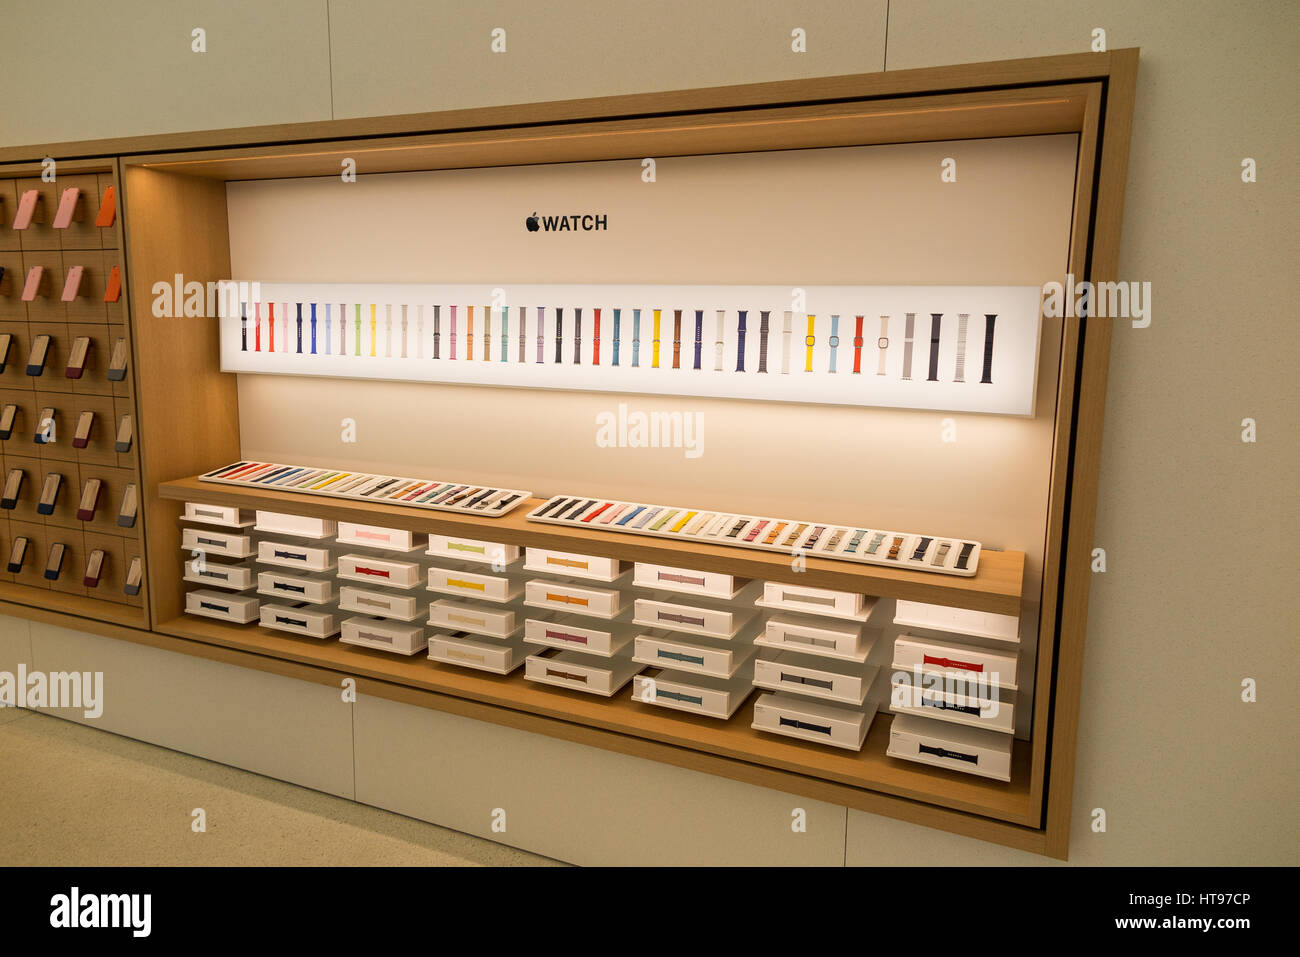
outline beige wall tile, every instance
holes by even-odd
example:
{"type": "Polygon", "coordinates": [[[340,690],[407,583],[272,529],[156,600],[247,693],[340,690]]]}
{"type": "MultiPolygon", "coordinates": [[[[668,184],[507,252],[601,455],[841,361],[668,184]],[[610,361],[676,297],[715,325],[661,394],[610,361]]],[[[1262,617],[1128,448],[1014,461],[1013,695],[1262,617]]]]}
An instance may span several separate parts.
{"type": "Polygon", "coordinates": [[[356,704],[356,770],[359,801],[567,861],[587,865],[840,865],[843,861],[845,816],[843,808],[557,739],[363,695],[356,704]],[[807,832],[792,831],[793,808],[806,810],[807,832]],[[493,813],[504,809],[506,832],[492,832],[493,813]]]}
{"type": "Polygon", "coordinates": [[[335,115],[340,118],[543,101],[876,71],[882,67],[886,0],[858,0],[845,4],[790,3],[785,0],[714,0],[708,3],[669,0],[653,3],[591,3],[464,2],[429,4],[413,0],[333,0],[330,5],[335,115]],[[491,52],[492,30],[506,29],[506,53],[491,52]],[[804,29],[807,53],[792,52],[792,30],[804,29]]]}
{"type": "Polygon", "coordinates": [[[86,719],[84,710],[66,709],[51,712],[67,719],[341,796],[352,797],[351,706],[342,702],[340,689],[287,678],[196,657],[38,623],[32,623],[33,666],[43,672],[103,672],[103,714],[97,719],[86,719]]]}
{"type": "Polygon", "coordinates": [[[192,0],[186,3],[159,3],[148,0],[120,0],[112,4],[89,4],[68,0],[49,0],[10,11],[0,38],[0,63],[4,64],[6,106],[0,141],[8,146],[164,132],[233,127],[330,118],[329,48],[325,0],[192,0]],[[206,53],[192,52],[192,30],[206,30],[206,53]]]}

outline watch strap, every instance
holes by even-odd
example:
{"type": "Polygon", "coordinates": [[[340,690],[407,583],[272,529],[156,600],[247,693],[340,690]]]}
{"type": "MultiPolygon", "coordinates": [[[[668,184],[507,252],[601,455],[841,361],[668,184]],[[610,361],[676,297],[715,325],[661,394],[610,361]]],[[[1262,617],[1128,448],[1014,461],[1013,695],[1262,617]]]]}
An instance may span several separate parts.
{"type": "Polygon", "coordinates": [[[681,337],[681,310],[677,308],[674,312],[673,347],[672,369],[676,369],[680,368],[681,337]]]}
{"type": "Polygon", "coordinates": [[[767,360],[769,329],[769,311],[761,311],[760,318],[760,343],[758,373],[767,373],[767,360]]]}
{"type": "Polygon", "coordinates": [[[992,384],[991,376],[993,355],[996,314],[985,314],[986,323],[983,364],[981,384],[992,384]]]}
{"type": "Polygon", "coordinates": [[[905,381],[911,379],[915,317],[915,313],[906,313],[905,319],[903,373],[902,377],[905,381]]]}
{"type": "Polygon", "coordinates": [[[723,371],[724,353],[724,335],[723,331],[725,310],[717,309],[715,315],[715,362],[714,371],[723,371]]]}
{"type": "Polygon", "coordinates": [[[941,339],[942,313],[931,313],[931,344],[928,368],[927,381],[938,381],[938,362],[941,339]]]}
{"type": "Polygon", "coordinates": [[[957,353],[955,363],[954,382],[961,383],[965,382],[964,373],[968,322],[970,314],[960,313],[958,319],[957,353]]]}

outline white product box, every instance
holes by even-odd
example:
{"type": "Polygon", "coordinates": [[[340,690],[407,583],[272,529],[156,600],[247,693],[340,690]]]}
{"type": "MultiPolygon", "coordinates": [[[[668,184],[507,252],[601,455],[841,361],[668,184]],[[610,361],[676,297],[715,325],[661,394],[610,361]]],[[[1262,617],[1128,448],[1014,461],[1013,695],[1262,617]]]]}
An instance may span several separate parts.
{"type": "Polygon", "coordinates": [[[943,632],[1005,642],[1020,643],[1020,621],[1018,617],[918,602],[899,600],[896,604],[894,623],[907,628],[943,632]]]}
{"type": "MultiPolygon", "coordinates": [[[[891,689],[890,708],[896,713],[913,715],[1008,734],[1014,733],[1014,703],[994,695],[982,698],[957,690],[915,684],[911,673],[902,672],[894,675],[891,689]]],[[[972,688],[966,682],[958,682],[958,688],[972,688]]]]}
{"type": "Polygon", "coordinates": [[[754,603],[761,607],[784,611],[792,611],[860,621],[866,621],[874,607],[876,598],[857,593],[808,587],[779,582],[764,582],[763,597],[754,603]]]}
{"type": "Polygon", "coordinates": [[[725,639],[730,639],[756,617],[756,611],[748,608],[712,607],[693,604],[683,604],[650,598],[636,598],[634,604],[634,622],[648,627],[677,631],[725,639]]]}
{"type": "Polygon", "coordinates": [[[276,597],[286,601],[322,604],[333,601],[335,596],[335,587],[332,579],[293,575],[279,572],[262,571],[257,575],[258,594],[276,597]]]}
{"type": "Polygon", "coordinates": [[[364,582],[371,585],[384,585],[392,587],[408,589],[420,584],[421,574],[420,567],[417,563],[355,554],[339,556],[337,576],[342,579],[364,582]]]}
{"type": "Polygon", "coordinates": [[[332,609],[324,609],[304,603],[286,604],[273,604],[263,603],[260,608],[260,623],[262,627],[317,638],[327,638],[339,633],[337,619],[332,609]]]}
{"type": "Polygon", "coordinates": [[[685,673],[702,674],[725,679],[741,674],[752,679],[752,668],[748,666],[755,655],[755,648],[749,644],[735,644],[715,646],[687,643],[674,635],[653,631],[639,633],[634,640],[634,660],[661,668],[685,673]]]}
{"type": "Polygon", "coordinates": [[[532,571],[611,582],[620,577],[626,570],[626,564],[616,559],[531,547],[525,549],[525,569],[532,571]]]}
{"type": "MultiPolygon", "coordinates": [[[[902,635],[895,640],[892,669],[922,675],[933,672],[971,683],[1010,690],[1017,690],[1017,656],[997,653],[986,649],[969,646],[943,643],[902,635]]],[[[916,684],[925,684],[924,680],[916,680],[916,684]]]]}
{"type": "Polygon", "coordinates": [[[570,651],[558,651],[549,649],[526,658],[525,679],[607,697],[616,694],[642,667],[627,658],[600,659],[570,651]]]}
{"type": "Polygon", "coordinates": [[[426,536],[406,530],[347,522],[338,522],[336,539],[339,543],[402,552],[408,552],[426,545],[426,536]]]}
{"type": "Polygon", "coordinates": [[[576,585],[561,581],[532,579],[525,583],[525,604],[532,607],[546,608],[606,619],[618,616],[623,611],[621,591],[613,589],[605,589],[576,585]]]}
{"type": "Polygon", "coordinates": [[[608,657],[619,653],[630,643],[639,630],[633,626],[595,625],[573,616],[559,616],[552,620],[530,618],[525,621],[524,640],[529,643],[572,650],[583,653],[608,657]]]}
{"type": "Polygon", "coordinates": [[[762,635],[754,641],[759,646],[848,661],[864,662],[879,635],[879,629],[865,629],[860,626],[843,626],[831,627],[824,623],[793,617],[767,619],[762,635]]]}
{"type": "Polygon", "coordinates": [[[723,573],[699,571],[671,566],[638,562],[634,564],[634,576],[633,581],[635,585],[659,590],[701,595],[724,599],[733,599],[749,584],[750,580],[723,573]]]}
{"type": "Polygon", "coordinates": [[[185,502],[183,520],[191,522],[237,528],[251,527],[254,523],[254,519],[237,507],[223,506],[201,503],[185,502]]]}
{"type": "Polygon", "coordinates": [[[253,554],[250,536],[223,532],[208,528],[183,528],[182,533],[182,547],[189,551],[201,551],[207,555],[237,558],[246,558],[253,554]]]}
{"type": "Polygon", "coordinates": [[[339,609],[345,611],[359,612],[372,617],[381,617],[406,621],[413,621],[421,615],[421,604],[417,595],[403,595],[387,592],[364,589],[352,586],[342,586],[339,590],[339,609]]]}
{"type": "Polygon", "coordinates": [[[634,701],[721,719],[729,719],[754,690],[751,682],[743,675],[722,679],[665,670],[655,671],[637,676],[633,679],[632,697],[634,701]]]}
{"type": "Polygon", "coordinates": [[[1011,779],[1011,755],[1014,736],[984,729],[967,727],[904,714],[894,716],[891,726],[887,754],[891,757],[918,762],[951,770],[974,774],[1006,782],[1011,779]]]}
{"type": "Polygon", "coordinates": [[[334,558],[328,548],[307,546],[275,541],[260,541],[258,545],[257,561],[261,563],[309,571],[327,571],[334,568],[334,558]]]}
{"type": "Polygon", "coordinates": [[[445,599],[431,602],[429,624],[445,628],[498,638],[513,637],[522,627],[513,608],[497,608],[475,603],[450,601],[445,599]]]}
{"type": "Polygon", "coordinates": [[[516,600],[523,592],[523,585],[516,576],[482,574],[451,567],[433,566],[428,569],[428,590],[438,593],[496,602],[507,602],[516,600]]]}
{"type": "Polygon", "coordinates": [[[452,560],[507,566],[517,561],[520,555],[520,550],[518,546],[480,540],[436,535],[430,535],[428,549],[426,554],[452,560]]]}
{"type": "Polygon", "coordinates": [[[451,665],[502,674],[507,674],[524,664],[528,651],[521,639],[510,639],[500,642],[486,641],[472,637],[463,632],[449,633],[436,633],[429,637],[429,659],[451,665]]]}
{"type": "Polygon", "coordinates": [[[879,670],[876,666],[849,665],[829,660],[816,660],[811,664],[805,655],[785,650],[770,658],[758,658],[754,664],[754,685],[764,689],[817,698],[859,707],[865,702],[872,683],[879,670]]]}
{"type": "Polygon", "coordinates": [[[861,750],[876,709],[872,702],[861,710],[777,694],[763,694],[755,701],[752,728],[821,744],[835,746],[855,751],[861,750]]]}
{"type": "Polygon", "coordinates": [[[426,633],[422,626],[400,624],[374,617],[353,617],[344,620],[341,624],[340,642],[406,655],[412,655],[424,649],[427,645],[426,633]]]}
{"type": "Polygon", "coordinates": [[[271,511],[257,510],[255,530],[306,538],[319,539],[335,536],[336,532],[336,523],[331,520],[271,511]]]}
{"type": "Polygon", "coordinates": [[[197,590],[186,593],[186,613],[242,624],[258,619],[259,601],[256,597],[208,590],[197,590]]]}
{"type": "Polygon", "coordinates": [[[253,567],[249,564],[224,564],[212,561],[201,562],[200,568],[196,570],[194,561],[188,559],[184,564],[185,571],[184,580],[212,587],[240,591],[250,587],[253,583],[253,567]]]}

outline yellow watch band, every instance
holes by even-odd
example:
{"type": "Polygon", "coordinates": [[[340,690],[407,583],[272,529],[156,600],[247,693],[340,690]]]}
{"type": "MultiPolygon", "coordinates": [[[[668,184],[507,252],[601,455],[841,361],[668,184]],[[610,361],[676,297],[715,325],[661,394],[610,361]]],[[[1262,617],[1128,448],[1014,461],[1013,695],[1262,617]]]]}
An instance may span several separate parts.
{"type": "Polygon", "coordinates": [[[652,368],[659,368],[659,363],[660,343],[661,309],[653,309],[653,316],[652,362],[652,368]]]}
{"type": "Polygon", "coordinates": [[[815,316],[811,314],[807,318],[807,335],[805,340],[806,352],[805,372],[812,372],[813,351],[815,339],[814,335],[815,321],[815,316]]]}
{"type": "Polygon", "coordinates": [[[474,328],[474,306],[467,306],[467,345],[466,360],[473,360],[474,328]]]}
{"type": "Polygon", "coordinates": [[[679,531],[698,513],[695,511],[690,511],[678,522],[670,529],[675,533],[679,531]]]}
{"type": "Polygon", "coordinates": [[[370,318],[369,322],[370,326],[370,357],[376,357],[376,340],[377,336],[376,331],[377,322],[376,317],[376,305],[372,303],[370,306],[370,318]]]}

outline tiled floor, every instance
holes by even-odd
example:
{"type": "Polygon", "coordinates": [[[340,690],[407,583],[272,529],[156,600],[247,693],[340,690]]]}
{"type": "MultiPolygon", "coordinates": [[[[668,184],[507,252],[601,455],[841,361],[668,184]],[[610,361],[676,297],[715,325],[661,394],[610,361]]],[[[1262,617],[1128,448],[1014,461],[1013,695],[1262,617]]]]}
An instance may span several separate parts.
{"type": "Polygon", "coordinates": [[[459,866],[553,865],[558,862],[447,829],[56,718],[17,709],[0,710],[0,865],[392,865],[459,866]],[[199,807],[206,813],[206,833],[194,833],[192,813],[199,807]]]}

